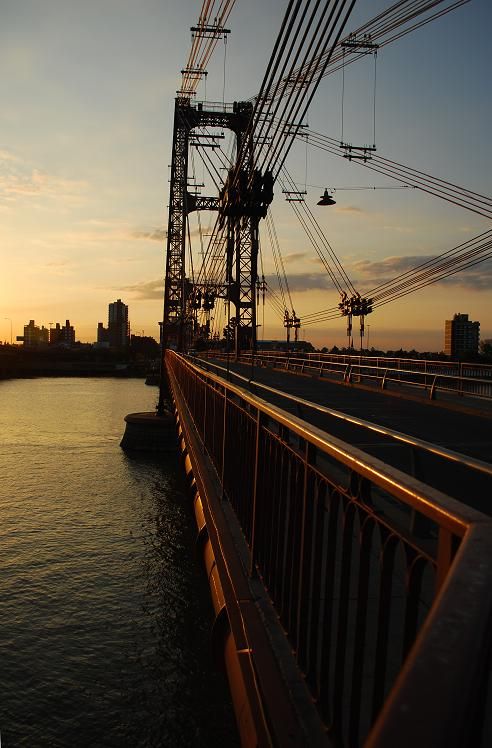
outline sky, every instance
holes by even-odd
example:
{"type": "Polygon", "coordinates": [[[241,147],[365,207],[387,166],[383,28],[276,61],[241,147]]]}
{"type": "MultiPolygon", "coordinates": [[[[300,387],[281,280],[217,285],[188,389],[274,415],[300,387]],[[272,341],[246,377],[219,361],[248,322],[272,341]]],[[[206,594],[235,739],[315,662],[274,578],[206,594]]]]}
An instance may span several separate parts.
{"type": "MultiPolygon", "coordinates": [[[[190,27],[197,22],[202,3],[177,0],[0,0],[0,341],[20,334],[30,318],[44,326],[69,319],[80,341],[94,342],[98,321],[107,322],[108,303],[120,298],[128,304],[132,333],[157,336],[161,317],[174,98],[191,44],[190,27]]],[[[492,103],[490,95],[491,49],[488,36],[492,15],[490,0],[475,0],[380,50],[377,63],[376,140],[378,154],[487,195],[492,195],[492,103]]],[[[352,187],[388,187],[397,184],[353,163],[300,144],[293,149],[287,165],[351,279],[363,291],[490,228],[488,220],[413,189],[356,190],[352,187]],[[317,208],[316,203],[325,186],[335,190],[336,207],[317,208]]],[[[444,344],[444,321],[460,311],[481,322],[481,339],[492,338],[492,266],[490,262],[380,308],[368,318],[370,347],[442,351],[444,344]]],[[[258,92],[287,4],[286,0],[237,0],[228,22],[228,44],[220,43],[196,98],[222,101],[247,100],[258,92]]],[[[301,316],[337,305],[339,298],[324,274],[307,239],[277,183],[272,209],[296,314],[301,316]]],[[[364,60],[346,68],[344,90],[344,139],[354,143],[372,141],[372,68],[364,60]]],[[[341,135],[341,75],[333,74],[322,81],[309,112],[309,128],[337,138],[341,135]]],[[[345,322],[341,319],[301,329],[301,337],[320,347],[346,344],[345,322]]],[[[347,33],[391,4],[377,0],[357,0],[347,33]]],[[[285,331],[268,304],[259,312],[260,338],[282,338],[285,331]]],[[[262,226],[263,264],[269,278],[275,268],[262,226]]]]}

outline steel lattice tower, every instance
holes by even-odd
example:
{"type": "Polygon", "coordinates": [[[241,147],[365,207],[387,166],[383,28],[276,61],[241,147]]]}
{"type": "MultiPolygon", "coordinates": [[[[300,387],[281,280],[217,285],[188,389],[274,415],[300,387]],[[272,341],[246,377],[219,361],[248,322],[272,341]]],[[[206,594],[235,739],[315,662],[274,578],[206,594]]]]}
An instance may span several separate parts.
{"type": "MultiPolygon", "coordinates": [[[[227,107],[217,110],[205,110],[201,104],[193,107],[187,97],[177,97],[175,104],[166,261],[163,326],[162,334],[163,346],[182,350],[186,347],[187,329],[191,323],[188,313],[188,300],[191,289],[185,275],[186,214],[199,209],[219,210],[228,225],[228,255],[232,252],[234,257],[228,257],[227,264],[232,274],[227,279],[226,295],[236,307],[237,346],[254,343],[256,330],[255,305],[256,261],[258,247],[258,219],[249,215],[244,215],[240,204],[235,204],[233,210],[229,210],[229,197],[227,191],[223,191],[222,198],[197,197],[187,192],[189,141],[193,128],[207,126],[228,129],[235,133],[238,153],[252,113],[251,103],[235,103],[227,112],[227,107]],[[248,333],[240,332],[248,327],[248,333]]],[[[243,180],[249,178],[245,173],[243,180]]]]}

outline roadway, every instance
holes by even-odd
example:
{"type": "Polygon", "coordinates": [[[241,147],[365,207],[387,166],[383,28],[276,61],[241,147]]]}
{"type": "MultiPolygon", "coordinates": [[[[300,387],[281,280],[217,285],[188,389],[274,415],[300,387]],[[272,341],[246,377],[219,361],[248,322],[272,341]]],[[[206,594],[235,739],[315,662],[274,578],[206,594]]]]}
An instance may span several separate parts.
{"type": "MultiPolygon", "coordinates": [[[[253,393],[330,434],[433,486],[447,494],[487,514],[492,515],[492,476],[472,469],[456,460],[438,459],[434,455],[329,414],[317,411],[300,402],[305,400],[416,438],[492,465],[492,408],[484,404],[482,409],[472,408],[466,413],[462,407],[453,408],[448,401],[445,406],[438,402],[406,397],[403,393],[375,391],[348,384],[256,366],[252,372],[251,365],[229,361],[230,380],[245,387],[246,382],[235,379],[234,372],[251,381],[248,387],[253,393]],[[265,385],[290,395],[295,399],[288,399],[258,386],[265,385]]],[[[208,360],[220,367],[224,373],[226,362],[208,360]]]]}

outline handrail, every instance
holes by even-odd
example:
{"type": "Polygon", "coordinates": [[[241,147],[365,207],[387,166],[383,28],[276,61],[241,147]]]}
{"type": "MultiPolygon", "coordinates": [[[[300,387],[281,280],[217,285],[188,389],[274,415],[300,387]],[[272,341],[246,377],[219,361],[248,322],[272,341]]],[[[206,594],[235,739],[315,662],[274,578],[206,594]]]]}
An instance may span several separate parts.
{"type": "MultiPolygon", "coordinates": [[[[459,370],[461,373],[466,370],[473,370],[485,372],[490,377],[492,377],[492,365],[475,362],[470,362],[412,358],[400,358],[392,356],[373,356],[366,354],[339,354],[316,352],[303,352],[301,356],[316,361],[329,361],[343,363],[354,361],[376,363],[377,366],[381,365],[384,369],[391,362],[395,363],[395,368],[400,368],[403,363],[407,369],[412,370],[412,367],[432,373],[436,369],[450,369],[459,370]]],[[[300,355],[300,353],[284,351],[257,351],[258,354],[267,356],[284,357],[295,355],[300,355]]]]}
{"type": "MultiPolygon", "coordinates": [[[[356,467],[369,477],[374,478],[378,486],[395,492],[399,499],[411,502],[412,507],[432,519],[438,521],[450,522],[449,528],[456,532],[462,532],[473,522],[484,520],[488,521],[485,515],[427,486],[425,495],[416,488],[417,483],[421,488],[425,485],[395,468],[387,466],[377,458],[368,455],[357,448],[346,445],[340,440],[334,437],[330,437],[323,431],[299,418],[256,396],[208,371],[206,375],[211,381],[233,393],[265,415],[273,418],[301,438],[336,458],[348,467],[356,467]],[[429,493],[433,494],[433,501],[429,501],[429,493]]],[[[204,371],[197,365],[187,361],[187,365],[198,375],[205,375],[204,371]]]]}
{"type": "Polygon", "coordinates": [[[491,647],[492,583],[492,522],[484,515],[328,435],[249,392],[171,352],[165,354],[172,384],[184,399],[204,449],[222,482],[224,495],[237,515],[251,556],[250,563],[264,583],[327,729],[339,745],[359,745],[382,712],[367,744],[373,746],[414,745],[405,736],[418,734],[420,746],[461,746],[464,728],[481,725],[471,700],[480,701],[487,682],[486,668],[491,647]],[[426,516],[436,524],[436,542],[411,537],[377,509],[382,493],[426,516]],[[442,688],[443,668],[449,681],[466,667],[469,698],[457,700],[457,688],[442,688]],[[432,705],[438,721],[430,731],[418,718],[429,713],[432,705]],[[437,667],[432,669],[432,648],[440,641],[437,667]],[[402,664],[395,684],[395,656],[402,664]],[[463,613],[461,603],[473,601],[463,613]],[[437,584],[428,586],[434,573],[437,584]],[[448,724],[457,727],[450,735],[448,724]]]}
{"type": "MultiPolygon", "coordinates": [[[[457,394],[461,398],[472,398],[484,400],[492,400],[492,367],[476,364],[475,371],[485,372],[486,376],[464,376],[462,366],[455,367],[462,372],[458,375],[435,370],[439,362],[420,362],[426,366],[418,366],[420,360],[415,360],[417,368],[407,368],[413,360],[402,360],[407,366],[402,368],[400,360],[396,359],[397,366],[390,365],[395,359],[374,358],[359,356],[336,356],[344,361],[326,358],[326,354],[309,354],[302,356],[279,352],[271,353],[254,353],[254,360],[281,367],[289,371],[298,371],[303,374],[310,370],[316,373],[321,378],[332,373],[340,374],[344,381],[351,381],[357,376],[359,383],[379,379],[381,388],[385,389],[389,383],[408,386],[428,391],[431,400],[439,393],[457,394]]],[[[251,361],[251,352],[245,351],[240,356],[246,361],[251,361]]],[[[224,358],[226,354],[213,352],[214,357],[224,358]]]]}
{"type": "Polygon", "coordinates": [[[445,459],[462,464],[488,476],[492,478],[492,465],[477,459],[398,431],[333,409],[288,393],[247,377],[207,360],[200,360],[200,365],[206,364],[235,377],[248,385],[271,393],[305,407],[325,414],[335,418],[383,435],[408,445],[436,455],[445,459]]]}

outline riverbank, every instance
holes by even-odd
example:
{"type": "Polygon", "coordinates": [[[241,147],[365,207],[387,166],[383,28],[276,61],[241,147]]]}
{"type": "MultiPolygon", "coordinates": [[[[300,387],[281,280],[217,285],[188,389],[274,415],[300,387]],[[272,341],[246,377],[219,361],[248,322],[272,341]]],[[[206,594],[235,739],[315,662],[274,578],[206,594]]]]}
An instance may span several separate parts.
{"type": "Polygon", "coordinates": [[[157,362],[153,359],[125,353],[108,351],[66,350],[61,349],[53,350],[40,350],[32,351],[19,348],[15,349],[11,348],[0,352],[0,380],[11,379],[21,379],[39,377],[120,377],[145,378],[156,371],[157,362]]]}

